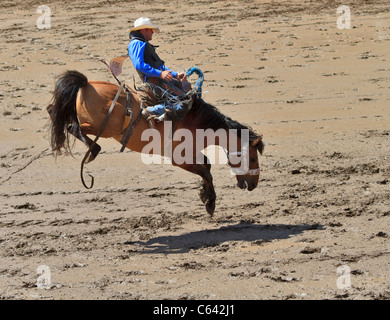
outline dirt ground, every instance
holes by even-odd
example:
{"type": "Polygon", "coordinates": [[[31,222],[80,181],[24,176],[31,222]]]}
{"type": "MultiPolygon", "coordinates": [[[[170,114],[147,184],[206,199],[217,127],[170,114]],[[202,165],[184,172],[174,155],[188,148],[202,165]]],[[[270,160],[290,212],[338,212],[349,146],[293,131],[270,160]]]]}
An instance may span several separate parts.
{"type": "MultiPolygon", "coordinates": [[[[390,8],[387,0],[345,1],[351,12],[351,29],[341,29],[337,26],[339,1],[128,1],[1,1],[0,86],[0,299],[361,299],[390,299],[390,293],[390,143],[390,8]],[[168,164],[144,165],[139,154],[128,150],[120,154],[120,144],[110,139],[100,140],[103,150],[97,159],[86,168],[95,178],[95,187],[88,191],[80,183],[79,166],[87,148],[79,142],[75,144],[74,155],[54,158],[49,146],[47,105],[50,101],[56,77],[66,70],[76,69],[92,80],[115,81],[100,59],[108,60],[127,53],[128,36],[127,30],[139,16],[148,16],[162,31],[151,42],[159,47],[158,52],[170,68],[179,71],[198,65],[204,72],[203,98],[225,114],[262,132],[266,145],[265,154],[260,157],[261,173],[258,187],[251,192],[240,190],[226,165],[216,164],[212,169],[217,198],[215,215],[209,218],[198,195],[200,178],[168,164]],[[43,3],[51,9],[51,29],[37,29],[38,8],[43,3]]],[[[135,73],[128,59],[121,77],[131,83],[135,73]]]]}

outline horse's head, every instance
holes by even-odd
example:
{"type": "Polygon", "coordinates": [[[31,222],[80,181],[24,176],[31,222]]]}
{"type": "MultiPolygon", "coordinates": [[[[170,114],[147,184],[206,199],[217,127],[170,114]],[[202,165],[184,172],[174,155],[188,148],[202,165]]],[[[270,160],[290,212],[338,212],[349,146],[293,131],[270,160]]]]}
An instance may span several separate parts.
{"type": "Polygon", "coordinates": [[[260,173],[258,156],[258,152],[262,155],[264,148],[264,144],[262,140],[262,135],[256,133],[253,129],[234,120],[224,115],[215,107],[207,103],[202,99],[196,99],[193,104],[189,113],[192,117],[190,122],[191,126],[198,125],[202,128],[213,130],[219,139],[217,144],[227,151],[228,163],[237,179],[237,186],[242,189],[246,189],[250,191],[256,188],[258,183],[260,173]],[[226,133],[227,139],[222,139],[223,133],[220,137],[217,133],[221,130],[226,133]]]}
{"type": "Polygon", "coordinates": [[[237,182],[237,186],[242,189],[246,189],[249,191],[251,191],[257,187],[260,173],[260,169],[258,157],[258,152],[262,155],[264,148],[264,144],[262,140],[262,136],[260,136],[249,144],[249,147],[233,153],[229,153],[229,164],[231,167],[232,171],[236,176],[237,182]],[[233,158],[236,158],[236,161],[233,161],[233,158]]]}

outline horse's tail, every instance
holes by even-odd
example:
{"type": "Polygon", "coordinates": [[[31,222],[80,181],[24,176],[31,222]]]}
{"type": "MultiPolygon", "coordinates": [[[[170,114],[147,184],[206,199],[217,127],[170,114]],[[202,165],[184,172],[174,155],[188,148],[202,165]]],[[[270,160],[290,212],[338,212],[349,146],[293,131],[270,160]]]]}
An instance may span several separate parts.
{"type": "Polygon", "coordinates": [[[65,152],[70,152],[69,133],[72,133],[75,137],[80,136],[80,126],[77,119],[76,108],[76,103],[78,91],[88,83],[87,77],[77,71],[67,71],[61,75],[56,82],[52,102],[52,104],[47,108],[51,118],[51,145],[52,149],[56,154],[61,153],[61,149],[65,149],[65,152]]]}

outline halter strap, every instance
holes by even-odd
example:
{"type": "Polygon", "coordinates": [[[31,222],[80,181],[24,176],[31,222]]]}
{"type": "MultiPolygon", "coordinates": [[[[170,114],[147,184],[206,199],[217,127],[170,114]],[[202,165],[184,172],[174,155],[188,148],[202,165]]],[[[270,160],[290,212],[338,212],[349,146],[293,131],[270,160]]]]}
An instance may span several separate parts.
{"type": "Polygon", "coordinates": [[[230,156],[233,155],[237,156],[241,156],[242,152],[240,151],[232,152],[230,153],[225,150],[225,148],[222,148],[224,151],[227,157],[228,161],[228,166],[230,166],[232,172],[236,175],[259,175],[260,173],[260,168],[250,169],[247,171],[243,170],[239,168],[235,168],[231,166],[230,161],[230,156]]]}
{"type": "Polygon", "coordinates": [[[248,171],[240,169],[241,168],[236,168],[230,167],[232,172],[236,175],[259,175],[260,173],[260,168],[250,169],[248,171]]]}

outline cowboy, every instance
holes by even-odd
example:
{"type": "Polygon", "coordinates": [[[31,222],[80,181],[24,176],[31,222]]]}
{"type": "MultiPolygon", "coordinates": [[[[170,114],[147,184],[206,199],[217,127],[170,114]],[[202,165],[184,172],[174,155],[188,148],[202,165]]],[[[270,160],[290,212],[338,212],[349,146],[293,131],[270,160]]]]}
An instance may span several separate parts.
{"type": "MultiPolygon", "coordinates": [[[[128,52],[134,66],[143,82],[149,82],[161,86],[163,82],[167,83],[172,89],[172,86],[179,88],[181,88],[181,83],[186,80],[186,74],[176,72],[165,66],[165,62],[158,56],[155,50],[156,47],[149,43],[152,39],[154,33],[160,33],[160,28],[153,24],[149,18],[141,17],[134,21],[134,27],[129,30],[130,42],[128,46],[128,52]]],[[[150,115],[157,116],[164,114],[165,104],[159,104],[152,107],[144,108],[143,115],[148,118],[150,115]]],[[[172,106],[175,109],[180,109],[183,105],[179,104],[172,106]]]]}

